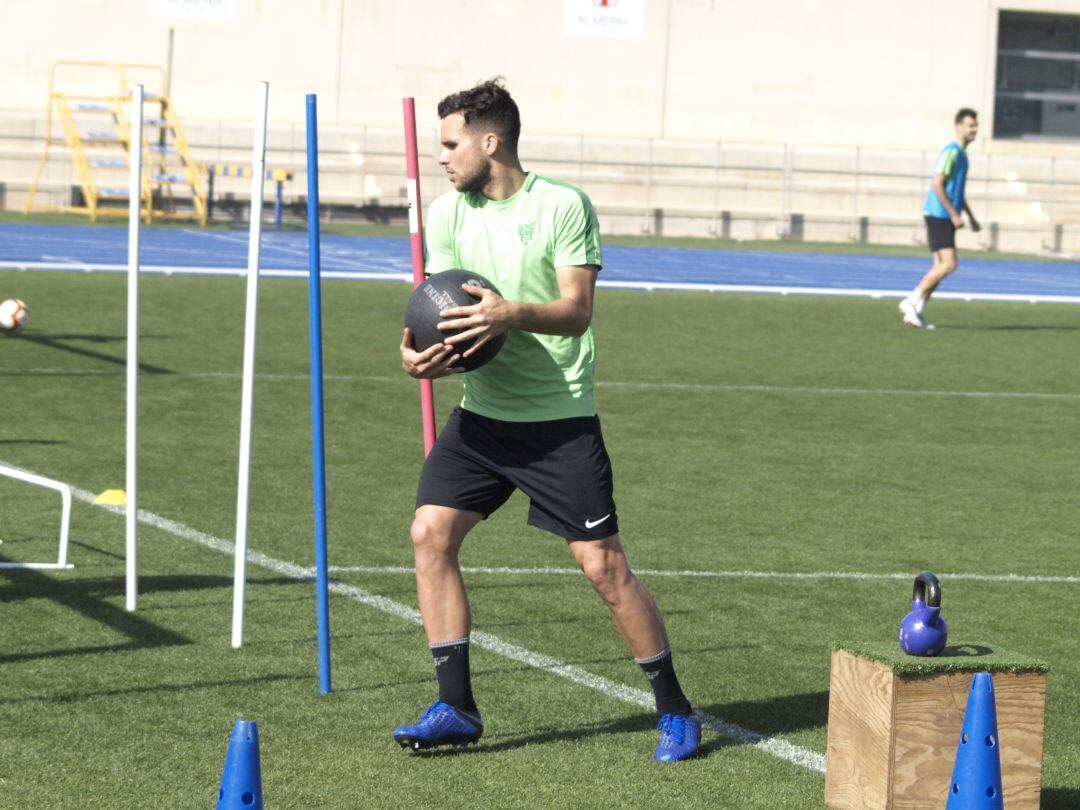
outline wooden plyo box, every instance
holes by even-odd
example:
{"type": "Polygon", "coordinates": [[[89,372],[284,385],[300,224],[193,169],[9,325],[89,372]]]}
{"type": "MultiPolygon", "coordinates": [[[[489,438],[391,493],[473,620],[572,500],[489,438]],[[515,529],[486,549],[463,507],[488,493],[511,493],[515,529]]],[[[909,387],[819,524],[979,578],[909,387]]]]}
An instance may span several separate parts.
{"type": "Polygon", "coordinates": [[[1004,804],[1009,810],[1038,809],[1040,802],[1047,665],[1043,662],[981,645],[950,646],[937,658],[915,658],[904,654],[895,644],[859,644],[834,647],[831,658],[825,803],[832,808],[886,810],[945,807],[972,677],[978,671],[990,671],[993,676],[1004,804]]]}

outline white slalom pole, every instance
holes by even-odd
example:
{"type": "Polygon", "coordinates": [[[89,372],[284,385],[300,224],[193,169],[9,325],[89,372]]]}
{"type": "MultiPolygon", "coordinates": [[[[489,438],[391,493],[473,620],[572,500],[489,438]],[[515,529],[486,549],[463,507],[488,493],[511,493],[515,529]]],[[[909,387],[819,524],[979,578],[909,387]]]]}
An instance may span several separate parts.
{"type": "Polygon", "coordinates": [[[126,574],[125,578],[126,610],[136,611],[138,590],[137,577],[137,416],[138,356],[138,282],[140,263],[141,187],[143,156],[142,144],[144,87],[135,84],[132,88],[129,151],[129,208],[126,376],[126,481],[125,485],[126,539],[126,574]]]}
{"type": "Polygon", "coordinates": [[[258,284],[261,238],[261,221],[265,173],[265,158],[269,84],[261,81],[257,86],[254,143],[251,170],[252,174],[244,353],[236,537],[235,541],[232,648],[242,647],[245,592],[252,422],[258,284]]]}

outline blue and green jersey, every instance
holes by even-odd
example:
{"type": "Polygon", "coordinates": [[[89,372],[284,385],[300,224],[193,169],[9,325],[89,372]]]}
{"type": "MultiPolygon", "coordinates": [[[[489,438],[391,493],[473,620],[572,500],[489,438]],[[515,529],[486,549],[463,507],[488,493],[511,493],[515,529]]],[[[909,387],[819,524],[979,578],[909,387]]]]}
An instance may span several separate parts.
{"type": "MultiPolygon", "coordinates": [[[[952,141],[944,147],[939,156],[934,171],[935,176],[940,173],[945,176],[945,192],[957,213],[963,214],[965,185],[969,162],[965,150],[958,142],[952,141]]],[[[924,214],[931,217],[947,219],[951,219],[951,215],[939,199],[932,185],[924,206],[924,214]]]]}

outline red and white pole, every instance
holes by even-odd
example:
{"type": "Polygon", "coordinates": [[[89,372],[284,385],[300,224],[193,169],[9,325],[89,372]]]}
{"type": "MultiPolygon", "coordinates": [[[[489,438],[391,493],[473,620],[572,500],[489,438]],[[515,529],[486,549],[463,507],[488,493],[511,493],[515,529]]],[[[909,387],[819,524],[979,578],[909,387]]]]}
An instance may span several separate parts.
{"type": "MultiPolygon", "coordinates": [[[[407,169],[407,188],[409,207],[409,218],[414,288],[422,284],[425,278],[424,265],[424,250],[421,205],[416,123],[414,97],[403,98],[405,142],[407,169]]],[[[431,379],[424,379],[420,381],[421,391],[421,402],[425,457],[430,453],[436,438],[434,408],[433,387],[431,379]]]]}

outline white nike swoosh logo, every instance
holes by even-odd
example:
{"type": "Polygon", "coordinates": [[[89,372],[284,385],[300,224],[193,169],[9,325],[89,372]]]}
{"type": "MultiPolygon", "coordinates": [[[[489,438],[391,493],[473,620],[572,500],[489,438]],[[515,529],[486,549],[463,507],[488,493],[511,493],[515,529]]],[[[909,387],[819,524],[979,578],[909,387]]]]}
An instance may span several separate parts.
{"type": "Polygon", "coordinates": [[[610,516],[610,513],[599,519],[594,521],[586,520],[585,523],[585,529],[591,529],[607,520],[610,516]]]}

